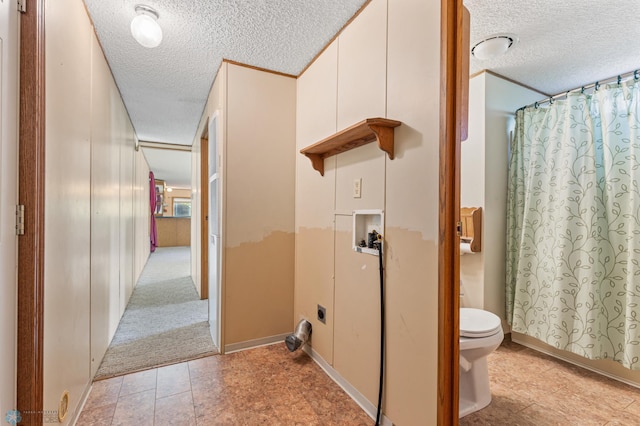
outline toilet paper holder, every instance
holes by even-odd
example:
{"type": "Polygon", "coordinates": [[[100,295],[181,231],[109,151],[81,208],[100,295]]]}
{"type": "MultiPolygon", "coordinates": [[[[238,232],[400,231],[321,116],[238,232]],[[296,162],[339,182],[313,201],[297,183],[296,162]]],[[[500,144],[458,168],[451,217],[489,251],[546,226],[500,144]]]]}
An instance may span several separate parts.
{"type": "Polygon", "coordinates": [[[468,244],[471,252],[476,253],[481,251],[482,217],[482,207],[462,207],[460,211],[459,234],[461,243],[468,244]]]}

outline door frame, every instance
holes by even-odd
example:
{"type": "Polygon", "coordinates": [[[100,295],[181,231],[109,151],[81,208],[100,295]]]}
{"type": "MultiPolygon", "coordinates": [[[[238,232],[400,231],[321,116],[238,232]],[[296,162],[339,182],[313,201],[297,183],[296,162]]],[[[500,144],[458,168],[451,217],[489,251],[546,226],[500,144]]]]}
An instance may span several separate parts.
{"type": "Polygon", "coordinates": [[[460,146],[463,130],[466,134],[466,114],[464,88],[468,81],[468,68],[465,76],[463,55],[469,55],[469,51],[463,47],[468,44],[468,34],[464,30],[464,13],[462,0],[441,0],[440,123],[440,150],[439,166],[440,174],[439,197],[439,216],[438,323],[438,382],[437,421],[438,425],[459,425],[459,245],[459,238],[456,227],[459,220],[460,200],[460,146]]]}
{"type": "Polygon", "coordinates": [[[201,300],[208,299],[209,295],[208,280],[208,240],[207,235],[208,231],[208,203],[209,195],[205,188],[208,188],[208,168],[209,144],[208,135],[209,131],[208,127],[209,119],[208,116],[200,140],[200,222],[201,230],[200,241],[201,251],[200,262],[201,266],[200,270],[201,282],[201,300]]]}
{"type": "MultiPolygon", "coordinates": [[[[222,114],[220,110],[216,110],[206,121],[206,126],[208,132],[206,154],[206,167],[201,168],[201,179],[202,185],[201,194],[206,194],[206,203],[202,202],[202,215],[207,218],[201,230],[202,245],[206,247],[206,253],[203,249],[203,263],[207,263],[207,285],[209,285],[209,246],[210,236],[209,232],[210,218],[209,208],[210,204],[209,194],[210,188],[210,180],[209,169],[212,144],[216,144],[216,154],[220,159],[222,142],[222,114]],[[215,123],[215,129],[212,130],[212,123],[215,123]]],[[[216,193],[219,201],[216,205],[218,212],[216,216],[218,221],[218,236],[216,244],[219,249],[216,259],[217,282],[215,289],[215,298],[217,306],[215,321],[217,340],[212,333],[212,338],[220,354],[225,354],[224,326],[223,322],[224,316],[224,288],[223,265],[221,259],[223,248],[223,238],[224,216],[222,204],[223,195],[221,182],[222,178],[222,165],[217,163],[217,182],[218,188],[216,193]]],[[[208,292],[210,306],[212,293],[208,292]]],[[[209,320],[211,325],[211,309],[209,309],[209,320]]],[[[204,150],[201,155],[205,156],[204,150]]]]}
{"type": "Polygon", "coordinates": [[[18,175],[19,189],[18,193],[19,203],[25,206],[24,234],[18,237],[17,356],[17,409],[22,413],[22,421],[26,424],[41,424],[43,420],[44,338],[44,247],[45,225],[44,221],[45,183],[45,76],[45,0],[26,0],[26,13],[21,14],[20,23],[19,144],[18,175]]]}
{"type": "MultiPolygon", "coordinates": [[[[17,384],[17,409],[22,412],[24,423],[42,424],[43,398],[44,266],[45,111],[45,0],[25,0],[27,12],[21,15],[20,56],[19,192],[19,203],[25,206],[25,234],[19,237],[18,250],[18,301],[17,384]]],[[[439,259],[438,282],[439,293],[438,326],[438,386],[437,417],[439,425],[458,425],[458,376],[459,340],[458,331],[459,311],[459,244],[455,228],[459,215],[459,180],[460,130],[457,124],[461,114],[461,65],[464,52],[462,41],[462,0],[441,0],[440,146],[439,225],[439,259]]],[[[221,327],[221,347],[224,338],[221,327]]]]}

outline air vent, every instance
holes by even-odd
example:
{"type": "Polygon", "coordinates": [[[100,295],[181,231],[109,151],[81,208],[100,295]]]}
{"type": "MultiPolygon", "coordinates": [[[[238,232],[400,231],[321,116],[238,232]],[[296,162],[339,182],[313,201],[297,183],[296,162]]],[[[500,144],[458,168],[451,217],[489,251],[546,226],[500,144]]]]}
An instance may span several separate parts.
{"type": "Polygon", "coordinates": [[[58,420],[62,423],[65,419],[68,413],[69,403],[69,392],[65,390],[62,395],[60,399],[58,410],[58,420]]]}

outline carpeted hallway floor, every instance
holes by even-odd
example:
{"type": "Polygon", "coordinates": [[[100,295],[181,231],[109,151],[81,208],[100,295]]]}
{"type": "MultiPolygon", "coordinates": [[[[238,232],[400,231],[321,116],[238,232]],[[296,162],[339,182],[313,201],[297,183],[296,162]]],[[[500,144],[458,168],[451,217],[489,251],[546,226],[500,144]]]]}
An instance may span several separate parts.
{"type": "Polygon", "coordinates": [[[209,354],[217,353],[210,335],[208,320],[208,308],[206,300],[200,300],[190,275],[190,247],[157,248],[150,256],[132,295],[115,334],[94,379],[98,380],[197,358],[209,354]]]}

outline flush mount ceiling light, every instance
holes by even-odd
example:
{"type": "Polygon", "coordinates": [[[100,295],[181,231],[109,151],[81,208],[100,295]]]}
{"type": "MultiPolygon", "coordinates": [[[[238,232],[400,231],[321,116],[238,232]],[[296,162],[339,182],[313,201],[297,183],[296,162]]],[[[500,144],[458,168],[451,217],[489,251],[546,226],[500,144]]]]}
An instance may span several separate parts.
{"type": "Polygon", "coordinates": [[[145,5],[136,5],[135,10],[137,14],[131,22],[131,33],[137,42],[143,46],[149,48],[155,48],[161,43],[163,35],[162,30],[157,21],[159,14],[152,8],[145,5]]]}
{"type": "Polygon", "coordinates": [[[471,50],[472,55],[479,60],[486,60],[496,58],[504,54],[518,42],[518,37],[512,34],[498,34],[485,38],[474,45],[471,50]]]}

